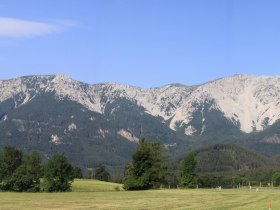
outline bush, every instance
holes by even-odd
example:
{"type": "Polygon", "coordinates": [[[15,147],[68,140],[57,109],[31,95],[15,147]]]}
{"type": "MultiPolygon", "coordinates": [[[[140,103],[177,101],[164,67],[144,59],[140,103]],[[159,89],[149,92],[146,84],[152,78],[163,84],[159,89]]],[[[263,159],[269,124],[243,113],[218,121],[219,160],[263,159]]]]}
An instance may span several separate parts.
{"type": "Polygon", "coordinates": [[[116,186],[114,187],[115,191],[120,191],[120,187],[118,186],[116,186]]]}

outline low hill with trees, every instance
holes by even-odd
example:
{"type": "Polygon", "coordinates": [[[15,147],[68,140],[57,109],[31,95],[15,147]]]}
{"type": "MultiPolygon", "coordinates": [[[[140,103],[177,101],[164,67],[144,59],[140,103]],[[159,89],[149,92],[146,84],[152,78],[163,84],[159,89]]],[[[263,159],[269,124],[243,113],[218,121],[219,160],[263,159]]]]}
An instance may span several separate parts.
{"type": "MultiPolygon", "coordinates": [[[[241,171],[245,171],[267,167],[279,167],[279,164],[273,159],[262,155],[250,150],[241,147],[237,145],[216,144],[216,145],[210,146],[206,148],[201,149],[191,152],[195,157],[196,163],[195,171],[198,173],[207,173],[224,172],[241,171]]],[[[182,155],[171,160],[172,164],[179,165],[179,162],[183,159],[182,155]]]]}
{"type": "Polygon", "coordinates": [[[214,172],[235,171],[243,171],[265,167],[270,166],[277,166],[276,162],[275,162],[269,158],[249,150],[236,145],[225,145],[219,144],[221,145],[217,145],[211,146],[207,148],[198,150],[194,152],[195,158],[197,162],[196,171],[199,172],[214,172]]]}

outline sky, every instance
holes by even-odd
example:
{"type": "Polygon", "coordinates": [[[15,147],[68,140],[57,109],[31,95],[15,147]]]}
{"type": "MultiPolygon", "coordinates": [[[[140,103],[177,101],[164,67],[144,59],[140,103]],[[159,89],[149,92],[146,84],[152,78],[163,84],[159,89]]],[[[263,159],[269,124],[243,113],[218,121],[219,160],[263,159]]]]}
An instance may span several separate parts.
{"type": "Polygon", "coordinates": [[[39,0],[0,0],[0,80],[29,75],[65,74],[77,80],[91,84],[107,82],[114,82],[143,87],[156,87],[173,83],[181,83],[187,85],[194,85],[199,84],[222,77],[238,74],[269,75],[280,75],[280,1],[276,0],[39,0]]]}

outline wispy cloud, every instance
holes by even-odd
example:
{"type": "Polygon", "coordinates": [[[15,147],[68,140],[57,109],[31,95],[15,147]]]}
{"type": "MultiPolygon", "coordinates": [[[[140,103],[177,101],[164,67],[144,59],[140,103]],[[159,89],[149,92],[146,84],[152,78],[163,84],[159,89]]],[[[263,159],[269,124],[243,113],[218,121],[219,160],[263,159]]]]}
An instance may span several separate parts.
{"type": "Polygon", "coordinates": [[[57,21],[53,23],[42,22],[30,21],[19,19],[3,17],[0,17],[0,36],[9,37],[29,37],[46,35],[55,33],[60,31],[67,27],[73,26],[75,24],[69,24],[68,22],[64,21],[57,21]]]}

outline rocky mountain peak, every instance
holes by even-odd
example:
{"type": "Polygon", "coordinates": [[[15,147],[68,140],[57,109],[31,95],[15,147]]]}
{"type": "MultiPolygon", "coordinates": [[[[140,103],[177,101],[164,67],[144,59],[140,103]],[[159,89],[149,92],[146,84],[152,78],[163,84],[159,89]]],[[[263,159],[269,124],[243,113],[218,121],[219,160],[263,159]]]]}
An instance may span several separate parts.
{"type": "Polygon", "coordinates": [[[215,80],[201,85],[193,86],[186,86],[179,84],[171,84],[156,88],[147,89],[114,83],[107,83],[92,85],[87,84],[76,81],[66,75],[58,74],[57,75],[37,76],[30,76],[0,81],[0,103],[11,98],[15,101],[15,107],[26,104],[40,93],[54,93],[58,101],[65,99],[79,103],[89,110],[103,114],[105,109],[108,104],[112,104],[115,100],[124,99],[130,101],[138,106],[142,107],[152,116],[160,117],[169,124],[170,128],[174,130],[185,128],[185,135],[193,135],[198,128],[198,124],[202,128],[207,120],[205,116],[205,113],[215,110],[220,112],[230,121],[243,131],[248,133],[255,130],[257,131],[262,130],[276,122],[280,117],[280,76],[264,76],[244,75],[240,74],[215,80]],[[197,118],[197,113],[200,113],[195,126],[193,123],[194,118],[197,118]]]}

